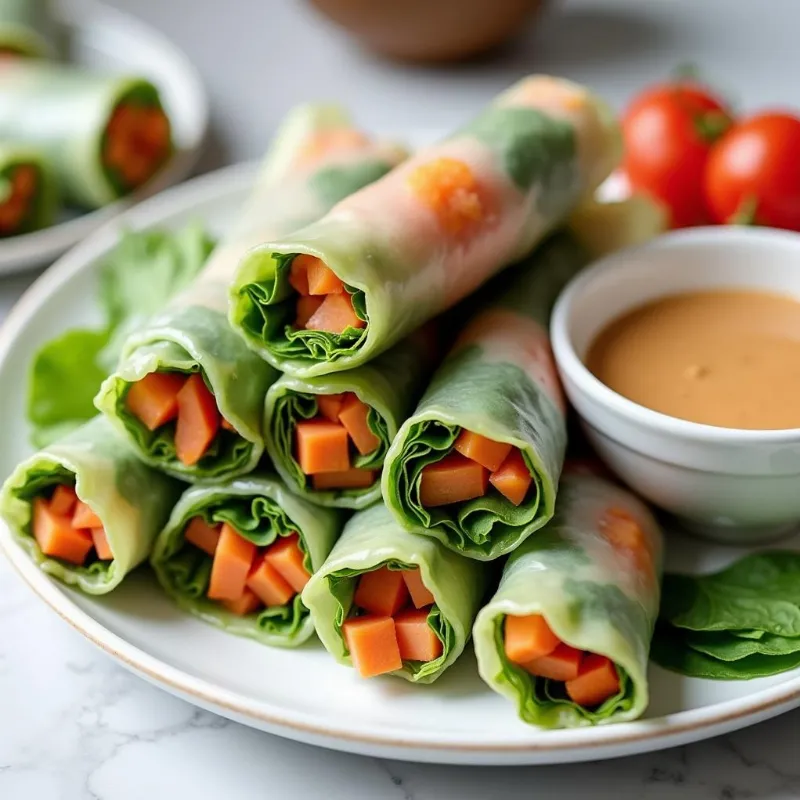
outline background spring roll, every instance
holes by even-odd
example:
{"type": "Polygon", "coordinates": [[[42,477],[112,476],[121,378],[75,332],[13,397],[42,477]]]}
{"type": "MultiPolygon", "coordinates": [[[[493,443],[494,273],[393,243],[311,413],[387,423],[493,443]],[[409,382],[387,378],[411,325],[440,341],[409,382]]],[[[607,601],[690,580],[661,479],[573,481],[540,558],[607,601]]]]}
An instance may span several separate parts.
{"type": "Polygon", "coordinates": [[[90,594],[104,594],[114,589],[130,571],[148,557],[155,538],[165,523],[180,492],[179,483],[143,465],[124,440],[118,437],[102,417],[95,417],[61,440],[43,449],[20,464],[4,484],[0,496],[0,511],[18,543],[45,572],[90,594]]]}
{"type": "Polygon", "coordinates": [[[0,0],[0,57],[17,55],[36,58],[54,58],[57,53],[57,24],[54,18],[51,0],[0,0]]]}
{"type": "Polygon", "coordinates": [[[96,74],[62,64],[18,60],[4,63],[0,72],[0,139],[16,141],[40,147],[51,159],[66,201],[81,206],[95,208],[111,202],[148,181],[168,159],[172,150],[170,122],[156,88],[143,78],[96,74]]]}
{"type": "Polygon", "coordinates": [[[396,524],[383,505],[379,504],[355,514],[347,523],[343,533],[321,570],[314,574],[303,592],[303,600],[311,611],[317,632],[324,645],[339,663],[356,666],[363,678],[391,672],[412,682],[431,683],[459,657],[469,637],[471,626],[485,590],[485,566],[450,553],[436,541],[405,531],[396,524]]]}
{"type": "Polygon", "coordinates": [[[54,220],[57,204],[57,189],[54,176],[47,160],[41,152],[29,147],[0,144],[0,238],[38,230],[51,224],[54,220]]]}
{"type": "Polygon", "coordinates": [[[388,452],[382,477],[382,493],[387,506],[401,525],[410,529],[420,527],[451,549],[475,559],[490,560],[510,552],[553,516],[557,485],[567,443],[565,403],[550,349],[547,327],[551,306],[562,287],[588,261],[588,254],[568,234],[555,235],[530,258],[496,280],[502,290],[499,297],[472,317],[437,372],[414,413],[403,423],[388,452]]]}
{"type": "Polygon", "coordinates": [[[437,332],[432,324],[420,329],[370,363],[345,372],[305,379],[284,375],[269,388],[265,408],[265,435],[267,451],[274,465],[291,490],[320,505],[359,509],[367,507],[380,499],[380,474],[388,448],[402,422],[414,408],[432,368],[438,351],[437,332]]]}
{"type": "Polygon", "coordinates": [[[154,548],[151,563],[161,584],[182,608],[196,616],[231,633],[252,638],[269,645],[296,646],[309,638],[313,632],[313,623],[299,593],[307,583],[310,574],[321,567],[341,530],[343,518],[338,511],[318,508],[290,494],[278,479],[264,475],[252,475],[225,483],[192,487],[186,491],[174,509],[154,548]]]}
{"type": "Polygon", "coordinates": [[[288,237],[263,244],[244,258],[231,289],[231,321],[254,349],[286,373],[306,377],[349,369],[368,361],[426,321],[466,297],[500,269],[525,256],[586,194],[591,193],[616,165],[620,152],[618,125],[604,105],[581,86],[540,75],[524,79],[496,99],[482,115],[446,141],[420,151],[385,178],[336,206],[326,217],[288,237]],[[297,320],[297,305],[307,303],[309,297],[323,300],[311,318],[297,320]]]}
{"type": "Polygon", "coordinates": [[[127,338],[116,370],[103,384],[94,403],[131,441],[145,461],[186,480],[232,477],[253,470],[263,451],[262,423],[265,393],[277,372],[249,349],[227,322],[227,287],[241,255],[267,236],[283,233],[319,217],[337,200],[388,171],[405,154],[397,148],[370,143],[340,108],[329,106],[302,106],[290,113],[268,154],[256,186],[231,234],[219,244],[200,276],[163,310],[127,338]]]}
{"type": "Polygon", "coordinates": [[[489,687],[513,700],[523,721],[550,728],[567,727],[631,720],[641,715],[648,705],[647,665],[649,648],[659,604],[659,581],[662,559],[662,535],[654,518],[639,500],[618,486],[595,477],[570,475],[562,483],[556,516],[548,526],[527,541],[510,556],[496,594],[478,615],[473,633],[480,674],[489,687]]]}

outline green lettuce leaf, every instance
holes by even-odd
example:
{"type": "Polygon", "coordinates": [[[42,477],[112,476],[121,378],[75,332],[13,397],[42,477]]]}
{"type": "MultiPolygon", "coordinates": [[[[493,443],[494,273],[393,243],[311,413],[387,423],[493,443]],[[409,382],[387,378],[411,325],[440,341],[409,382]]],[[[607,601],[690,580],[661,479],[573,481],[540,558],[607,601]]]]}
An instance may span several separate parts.
{"type": "Polygon", "coordinates": [[[699,652],[722,661],[736,661],[755,654],[774,656],[788,655],[800,651],[800,638],[787,638],[764,633],[760,638],[742,638],[725,631],[688,631],[684,637],[688,646],[699,652]]]}

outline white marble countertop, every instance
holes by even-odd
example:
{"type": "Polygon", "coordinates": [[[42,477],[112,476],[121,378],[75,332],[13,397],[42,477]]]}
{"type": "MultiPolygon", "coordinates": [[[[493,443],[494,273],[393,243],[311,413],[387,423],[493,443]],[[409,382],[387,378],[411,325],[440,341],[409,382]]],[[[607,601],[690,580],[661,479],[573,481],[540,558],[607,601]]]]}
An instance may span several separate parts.
{"type": "MultiPolygon", "coordinates": [[[[298,799],[501,800],[508,798],[622,798],[673,799],[800,798],[800,710],[730,736],[664,752],[601,763],[513,769],[441,767],[384,761],[319,750],[259,733],[199,710],[164,693],[118,667],[49,611],[0,558],[0,800],[157,800],[177,798],[204,800],[298,799]]],[[[258,155],[283,112],[296,100],[335,97],[357,109],[360,120],[380,129],[447,128],[525,71],[553,71],[593,84],[619,106],[638,85],[668,73],[679,62],[694,61],[742,106],[800,104],[797,69],[798,0],[762,0],[755,6],[742,0],[561,0],[560,13],[498,60],[439,70],[386,64],[359,52],[297,0],[227,0],[223,3],[192,0],[110,0],[161,28],[181,45],[201,69],[212,97],[215,132],[202,165],[206,168],[258,155]]],[[[32,279],[27,276],[0,280],[0,320],[32,279]]]]}

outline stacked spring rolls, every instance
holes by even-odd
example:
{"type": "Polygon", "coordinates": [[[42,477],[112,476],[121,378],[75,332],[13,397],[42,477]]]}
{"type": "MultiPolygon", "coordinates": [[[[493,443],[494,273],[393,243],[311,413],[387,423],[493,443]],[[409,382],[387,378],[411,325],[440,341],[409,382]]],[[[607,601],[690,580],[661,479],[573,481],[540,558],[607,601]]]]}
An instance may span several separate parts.
{"type": "MultiPolygon", "coordinates": [[[[659,599],[661,532],[645,507],[621,488],[589,474],[561,476],[567,444],[566,407],[547,338],[548,317],[557,294],[590,258],[575,236],[563,230],[570,215],[614,168],[619,152],[617,127],[601,102],[580,85],[536,75],[518,82],[454,136],[407,159],[400,149],[370,142],[337,107],[308,106],[292,111],[264,162],[251,198],[194,283],[138,329],[128,332],[118,365],[94,399],[101,416],[21,466],[5,485],[1,508],[25,549],[51,573],[91,591],[107,590],[146,555],[161,586],[183,610],[228,633],[273,646],[297,646],[316,632],[333,659],[363,678],[388,676],[426,685],[439,679],[474,638],[481,676],[491,688],[513,700],[525,722],[552,728],[633,719],[647,707],[646,661],[659,599]],[[134,460],[137,479],[152,490],[137,497],[146,519],[116,521],[110,468],[100,478],[73,452],[85,440],[87,452],[134,460]],[[453,347],[441,359],[441,329],[453,347]],[[179,497],[175,477],[192,484],[179,497]],[[125,551],[124,536],[137,542],[133,553],[125,551]]],[[[594,211],[581,224],[595,237],[594,211]]],[[[602,241],[619,241],[603,229],[602,241]]]]}

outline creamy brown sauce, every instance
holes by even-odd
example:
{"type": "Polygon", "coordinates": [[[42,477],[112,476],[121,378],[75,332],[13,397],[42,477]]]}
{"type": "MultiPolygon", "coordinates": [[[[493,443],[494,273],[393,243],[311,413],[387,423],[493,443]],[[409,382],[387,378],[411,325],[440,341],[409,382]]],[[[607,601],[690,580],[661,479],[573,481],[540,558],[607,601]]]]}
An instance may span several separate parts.
{"type": "Polygon", "coordinates": [[[782,295],[750,290],[699,291],[665,297],[627,313],[610,323],[591,344],[585,362],[589,370],[604,384],[634,402],[670,416],[721,427],[747,429],[783,429],[800,427],[800,302],[782,295]]]}

